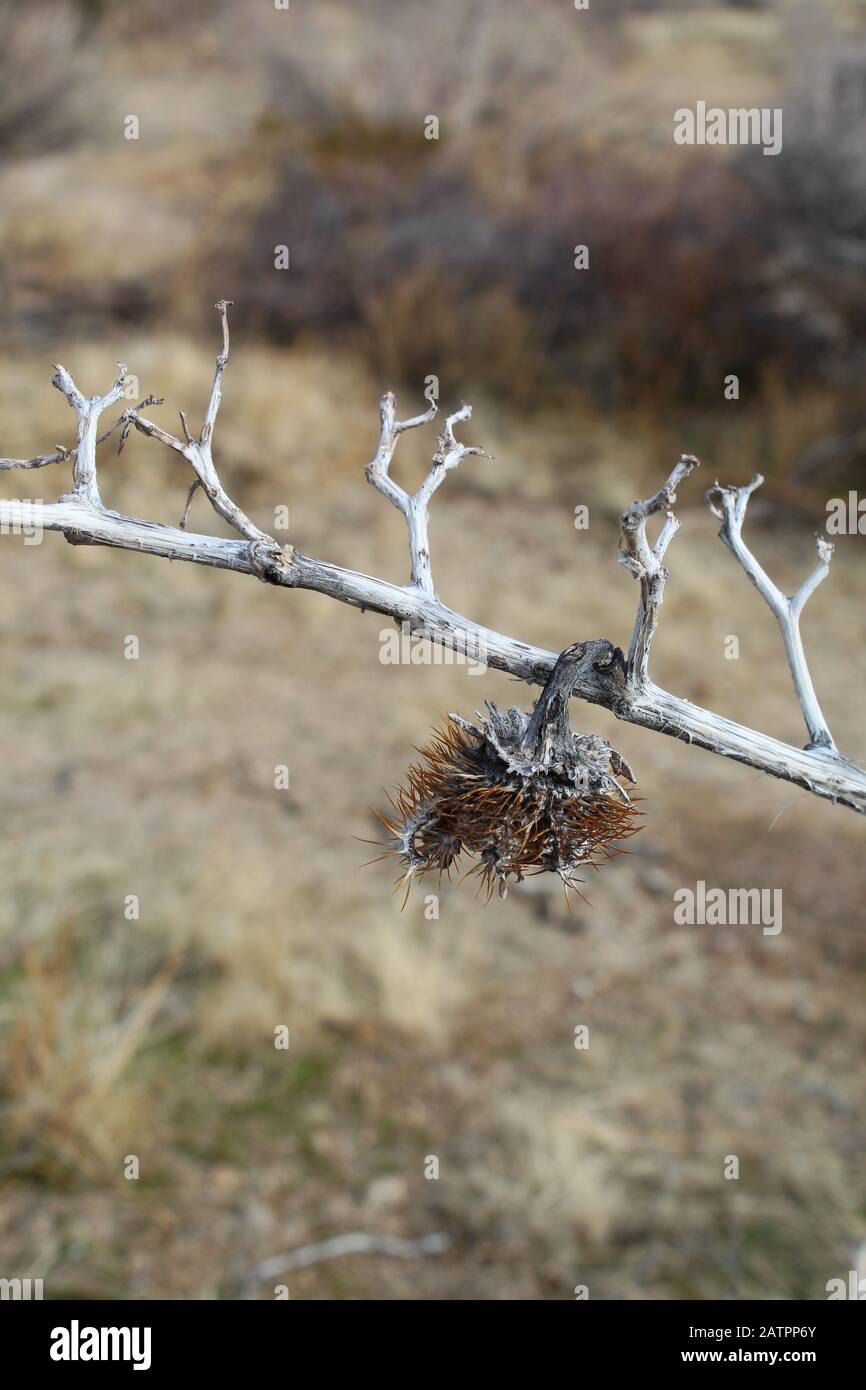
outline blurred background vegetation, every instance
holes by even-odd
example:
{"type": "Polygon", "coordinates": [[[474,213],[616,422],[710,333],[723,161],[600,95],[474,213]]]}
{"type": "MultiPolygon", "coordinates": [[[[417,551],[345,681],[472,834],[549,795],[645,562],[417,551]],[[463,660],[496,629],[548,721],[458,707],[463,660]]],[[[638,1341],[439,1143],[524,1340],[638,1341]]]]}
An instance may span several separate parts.
{"type": "MultiPolygon", "coordinates": [[[[648,822],[632,851],[596,877],[574,918],[552,884],[483,910],[469,889],[442,888],[437,921],[417,894],[401,915],[387,866],[360,867],[382,797],[442,712],[533,698],[499,674],[379,662],[381,623],[313,595],[276,593],[229,576],[47,541],[1,545],[3,897],[0,906],[0,1274],[45,1276],[48,1296],[229,1298],[258,1259],[350,1229],[407,1236],[447,1231],[450,1253],[413,1262],[354,1256],[291,1276],[292,1297],[449,1298],[568,1297],[579,1282],[598,1298],[823,1297],[865,1237],[863,830],[858,819],[782,784],[574,706],[574,725],[606,735],[637,767],[648,822]],[[784,889],[784,931],[674,927],[672,892],[697,881],[784,889]],[[740,1182],[721,1178],[729,1153],[741,1156],[740,1182]],[[273,790],[276,765],[291,767],[291,791],[273,790]],[[292,1030],[287,1054],[272,1047],[277,1024],[292,1030]],[[590,1025],[590,1050],[574,1051],[576,1025],[590,1025]],[[141,920],[124,919],[126,895],[140,896],[141,920]],[[424,1180],[425,1155],[440,1157],[439,1181],[424,1180]],[[141,660],[123,660],[129,633],[140,637],[141,660]],[[128,1153],[141,1159],[140,1181],[123,1178],[128,1153]]],[[[565,0],[367,0],[365,4],[247,0],[0,2],[0,449],[21,458],[73,440],[69,408],[48,383],[59,359],[87,391],[107,390],[117,358],[167,404],[153,414],[172,429],[176,410],[202,411],[217,345],[214,299],[234,298],[232,356],[216,441],[227,488],[269,530],[275,505],[291,509],[290,541],[318,556],[401,581],[406,565],[400,520],[363,481],[385,388],[412,414],[432,373],[448,401],[473,401],[471,437],[497,455],[452,475],[433,506],[433,564],[443,599],[479,621],[558,650],[580,635],[627,641],[636,595],[615,561],[617,514],[687,450],[704,458],[704,484],[768,475],[749,512],[757,550],[788,589],[807,571],[828,498],[859,485],[866,453],[866,15],[855,0],[620,0],[578,12],[565,0]],[[673,110],[696,103],[784,108],[784,152],[674,146],[673,110]],[[574,269],[575,245],[590,246],[590,271],[574,269]],[[589,531],[573,529],[576,504],[590,506],[589,531]],[[740,377],[740,400],[723,398],[728,373],[740,377]]],[[[718,542],[697,486],[683,498],[655,673],[672,690],[797,743],[805,742],[774,624],[718,542]],[[741,660],[723,659],[732,632],[741,660]]],[[[841,748],[863,758],[863,539],[845,536],[804,623],[820,696],[841,748]]],[[[109,505],[176,524],[189,480],[155,444],[136,438],[100,472],[109,505]]],[[[65,475],[4,473],[6,494],[57,496],[65,475]]],[[[434,439],[404,439],[397,468],[419,477],[434,439]]],[[[197,499],[192,526],[219,526],[197,499]]]]}

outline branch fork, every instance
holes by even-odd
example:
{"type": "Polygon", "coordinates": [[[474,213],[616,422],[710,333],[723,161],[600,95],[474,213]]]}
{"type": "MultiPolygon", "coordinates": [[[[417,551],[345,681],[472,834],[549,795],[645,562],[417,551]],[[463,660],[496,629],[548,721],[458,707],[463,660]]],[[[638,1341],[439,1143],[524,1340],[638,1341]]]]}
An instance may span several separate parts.
{"type": "Polygon", "coordinates": [[[217,514],[256,547],[280,548],[275,539],[260,529],[231,499],[221,483],[212,455],[212,439],[222,398],[221,381],[229,359],[228,309],[233,301],[219,300],[215,306],[220,317],[223,339],[223,349],[216,359],[216,368],[210,396],[198,438],[192,436],[185,411],[179,412],[184,436],[183,442],[140,413],[138,408],[125,412],[125,420],[146,436],[156,439],[182,456],[190,463],[196,476],[189,489],[180,527],[186,529],[193,497],[199,488],[204,492],[217,514]]]}
{"type": "Polygon", "coordinates": [[[647,687],[649,656],[669,575],[662,562],[671,541],[679,528],[679,521],[671,509],[676,501],[676,489],[699,465],[699,460],[691,455],[682,455],[662,488],[651,499],[634,501],[621,518],[622,544],[617,558],[640,582],[640,599],[626,665],[627,683],[632,694],[639,694],[647,687]],[[656,543],[651,546],[647,537],[647,520],[660,512],[664,512],[664,520],[656,543]]]}
{"type": "Polygon", "coordinates": [[[122,397],[127,370],[126,363],[117,363],[118,375],[111,389],[102,396],[84,397],[68,371],[61,364],[55,364],[55,375],[51,383],[63,393],[77,417],[77,444],[74,454],[72,491],[66,495],[70,500],[86,502],[96,508],[102,508],[96,473],[96,453],[98,424],[101,413],[122,397]]]}
{"type": "Polygon", "coordinates": [[[763,482],[763,476],[757,473],[749,484],[738,488],[716,484],[705,495],[711,513],[724,523],[719,534],[775,616],[781,631],[786,655],[794,686],[810,736],[809,749],[835,749],[835,745],[817,699],[805,655],[800,629],[800,616],[809,598],[829,573],[834,546],[821,535],[816,537],[817,565],[793,596],[787,598],[769,577],[742,538],[742,529],[750,496],[763,482]]]}
{"type": "Polygon", "coordinates": [[[379,444],[373,460],[365,467],[366,479],[401,512],[407,524],[410,558],[410,576],[409,587],[430,598],[435,597],[431,568],[428,532],[428,513],[430,499],[443,482],[447,472],[457,467],[463,458],[472,455],[492,457],[481,448],[462,444],[454,437],[454,425],[471,417],[471,407],[463,403],[460,409],[447,417],[428,474],[415,492],[410,494],[394,481],[389,472],[399,435],[434,420],[438,407],[434,401],[425,413],[403,421],[396,420],[396,404],[394,394],[388,391],[380,398],[379,409],[381,426],[379,444]]]}
{"type": "Polygon", "coordinates": [[[222,397],[221,385],[230,350],[228,311],[232,301],[220,300],[215,306],[220,318],[223,347],[217,358],[211,393],[198,437],[193,437],[185,411],[179,411],[184,438],[183,442],[140,412],[151,406],[164,404],[164,399],[151,395],[124,411],[109,429],[97,435],[100,414],[122,397],[128,366],[118,362],[118,374],[112,388],[102,396],[85,397],[66,368],[57,363],[52,384],[63,393],[77,417],[77,444],[72,450],[58,444],[55,454],[37,456],[28,460],[0,459],[0,469],[13,468],[31,469],[73,459],[73,486],[53,507],[40,509],[44,527],[62,530],[73,544],[110,544],[175,558],[200,558],[219,547],[217,538],[195,538],[192,555],[179,546],[173,529],[125,517],[104,507],[99,493],[95,448],[120,428],[118,456],[122,453],[131,427],[161,442],[188,460],[195,474],[180,523],[179,532],[185,532],[195,491],[202,490],[219,516],[243,537],[247,543],[247,565],[238,566],[238,555],[222,555],[225,567],[246,569],[267,583],[278,582],[291,563],[292,547],[282,548],[276,539],[262,530],[235,504],[223,486],[213,460],[212,439],[222,397]],[[57,525],[55,508],[67,508],[63,523],[57,525]]]}

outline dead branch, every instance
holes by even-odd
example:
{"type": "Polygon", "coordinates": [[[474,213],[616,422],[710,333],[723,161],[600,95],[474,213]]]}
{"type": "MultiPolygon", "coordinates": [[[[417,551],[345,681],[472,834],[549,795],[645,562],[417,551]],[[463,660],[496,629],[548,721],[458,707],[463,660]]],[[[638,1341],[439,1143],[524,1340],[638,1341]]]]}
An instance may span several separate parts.
{"type": "Polygon", "coordinates": [[[742,539],[742,528],[750,495],[763,483],[763,477],[757,473],[749,484],[739,488],[721,486],[718,482],[705,495],[712,514],[723,521],[720,535],[775,616],[780,628],[794,685],[810,735],[810,748],[836,748],[818,703],[805,655],[799,625],[800,616],[809,597],[828,574],[834,546],[823,537],[816,537],[818,564],[792,597],[786,597],[771,580],[742,539]]]}
{"type": "Polygon", "coordinates": [[[445,1253],[451,1245],[447,1234],[431,1233],[415,1239],[352,1232],[297,1248],[261,1261],[246,1274],[241,1282],[237,1296],[240,1300],[251,1299],[257,1285],[266,1281],[282,1278],[290,1272],[311,1267],[321,1262],[354,1254],[375,1255],[401,1259],[412,1259],[445,1253]]]}
{"type": "MultiPolygon", "coordinates": [[[[437,643],[478,653],[488,665],[531,683],[544,685],[558,655],[482,626],[448,608],[437,596],[432,579],[428,525],[429,502],[447,474],[465,458],[485,451],[456,441],[453,426],[470,418],[467,405],[447,417],[429,473],[412,495],[391,479],[390,470],[399,434],[432,421],[437,407],[399,422],[393,395],[387,393],[380,402],[380,440],[365,476],[405,517],[409,537],[410,579],[402,586],[324,562],[279,543],[242,512],[223,486],[213,456],[213,438],[229,354],[228,301],[218,302],[223,342],[201,431],[194,437],[182,412],[183,441],[142,414],[154,397],[128,410],[102,436],[97,434],[99,415],[121,396],[125,366],[105,396],[85,398],[65,369],[58,367],[55,382],[77,414],[78,438],[75,448],[27,460],[0,459],[0,467],[34,468],[73,458],[73,487],[54,504],[30,504],[41,527],[62,532],[70,543],[108,546],[250,574],[278,586],[316,591],[358,608],[384,614],[437,643]],[[130,427],[164,444],[190,464],[194,474],[181,524],[178,529],[123,515],[103,506],[97,486],[96,447],[122,424],[121,445],[130,427]],[[239,539],[191,533],[185,528],[193,493],[199,487],[239,539]]],[[[866,771],[837,751],[817,701],[803,651],[798,619],[808,598],[828,572],[832,546],[819,537],[817,567],[791,599],[781,594],[743,542],[741,532],[748,498],[761,479],[741,488],[713,487],[707,497],[710,508],[724,523],[720,534],[778,619],[796,690],[811,738],[803,750],[699,707],[655,685],[648,676],[649,658],[668,575],[662,561],[679,524],[673,512],[677,488],[699,463],[687,454],[680,459],[663,488],[650,500],[633,502],[623,515],[620,560],[640,582],[640,601],[627,657],[606,637],[582,641],[573,666],[573,695],[609,709],[622,720],[677,738],[791,783],[861,813],[866,812],[866,771]],[[665,512],[658,540],[651,546],[645,533],[648,518],[665,512]]],[[[13,531],[22,503],[0,499],[0,530],[13,531]]]]}
{"type": "Polygon", "coordinates": [[[389,391],[380,400],[380,442],[375,456],[365,469],[366,479],[403,514],[407,524],[410,555],[410,585],[429,597],[434,597],[428,534],[428,509],[430,498],[444,480],[446,473],[458,465],[462,458],[473,454],[489,457],[482,448],[462,445],[454,437],[453,428],[456,423],[471,418],[471,407],[463,404],[459,410],[447,418],[429,471],[424,481],[414,493],[409,494],[390,477],[390,467],[399,435],[431,421],[437,412],[437,405],[433,402],[426,412],[405,421],[397,421],[395,417],[395,398],[389,391]]]}

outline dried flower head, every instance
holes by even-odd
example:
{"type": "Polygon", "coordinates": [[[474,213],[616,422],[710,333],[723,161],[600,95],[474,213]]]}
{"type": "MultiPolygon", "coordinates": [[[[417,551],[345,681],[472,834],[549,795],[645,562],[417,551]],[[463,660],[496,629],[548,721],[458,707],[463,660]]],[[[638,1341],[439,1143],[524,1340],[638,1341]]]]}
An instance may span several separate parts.
{"type": "Polygon", "coordinates": [[[422,761],[410,767],[406,783],[392,799],[393,817],[380,817],[392,837],[387,852],[399,856],[408,893],[413,880],[432,872],[449,875],[464,854],[477,861],[468,873],[478,875],[489,899],[495,889],[505,898],[510,884],[521,882],[526,874],[557,873],[566,887],[579,893],[577,872],[613,855],[615,843],[637,832],[640,813],[617,778],[635,781],[627,762],[600,737],[571,732],[567,705],[573,679],[576,647],[562,654],[531,714],[515,707],[502,710],[487,701],[487,716],[479,714],[480,727],[453,714],[421,753],[422,761]]]}

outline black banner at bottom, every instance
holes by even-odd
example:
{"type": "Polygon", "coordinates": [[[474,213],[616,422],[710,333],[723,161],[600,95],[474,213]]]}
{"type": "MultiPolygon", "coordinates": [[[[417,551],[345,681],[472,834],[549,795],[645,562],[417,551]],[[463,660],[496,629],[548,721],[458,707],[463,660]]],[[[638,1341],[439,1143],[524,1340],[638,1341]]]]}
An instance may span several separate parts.
{"type": "Polygon", "coordinates": [[[486,1376],[501,1354],[511,1371],[524,1317],[527,1332],[543,1331],[544,1343],[533,1342],[533,1355],[547,1362],[558,1350],[584,1367],[599,1363],[612,1371],[639,1369],[644,1372],[712,1366],[808,1366],[825,1375],[857,1363],[866,1327],[862,1308],[844,1308],[836,1302],[526,1302],[510,1313],[507,1329],[497,1333],[491,1305],[457,1303],[443,1327],[441,1304],[420,1308],[422,1365],[406,1365],[405,1335],[414,1330],[406,1315],[415,1304],[401,1305],[399,1323],[388,1316],[389,1304],[291,1302],[31,1302],[8,1300],[0,1302],[0,1326],[4,1348],[20,1372],[37,1371],[52,1377],[92,1376],[100,1370],[150,1376],[179,1372],[277,1371],[288,1375],[299,1350],[305,1353],[302,1375],[309,1378],[311,1354],[330,1371],[339,1349],[358,1371],[390,1362],[397,1375],[454,1371],[464,1357],[442,1333],[454,1326],[485,1361],[486,1376]],[[309,1337],[345,1329],[353,1341],[306,1341],[309,1337]]]}

